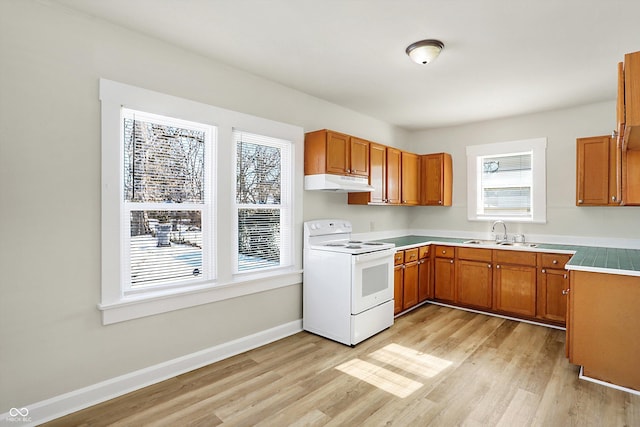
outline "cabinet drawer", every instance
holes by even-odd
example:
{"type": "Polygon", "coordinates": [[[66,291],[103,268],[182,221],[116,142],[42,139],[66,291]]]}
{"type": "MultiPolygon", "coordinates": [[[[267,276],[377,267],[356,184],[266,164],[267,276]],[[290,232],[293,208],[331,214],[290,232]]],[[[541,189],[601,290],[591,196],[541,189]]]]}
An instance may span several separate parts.
{"type": "Polygon", "coordinates": [[[492,258],[492,252],[490,249],[486,249],[470,248],[461,247],[457,249],[458,251],[458,258],[461,259],[479,261],[491,262],[492,258]]]}
{"type": "Polygon", "coordinates": [[[436,257],[449,258],[454,258],[454,249],[453,247],[437,245],[436,247],[435,245],[435,255],[436,257]]]}
{"type": "Polygon", "coordinates": [[[536,266],[536,253],[531,252],[527,252],[507,250],[494,250],[494,262],[497,264],[514,264],[521,265],[536,266]]]}
{"type": "Polygon", "coordinates": [[[418,260],[419,249],[417,248],[412,248],[414,249],[409,249],[404,251],[404,262],[407,263],[414,262],[418,260]]]}
{"type": "Polygon", "coordinates": [[[429,256],[430,250],[430,246],[423,246],[419,248],[419,258],[421,259],[428,258],[429,256]]]}
{"type": "Polygon", "coordinates": [[[399,251],[395,253],[394,258],[394,265],[399,265],[404,263],[404,251],[399,251]]]}
{"type": "Polygon", "coordinates": [[[540,254],[540,267],[545,268],[551,268],[564,269],[565,265],[573,255],[563,254],[540,254]]]}

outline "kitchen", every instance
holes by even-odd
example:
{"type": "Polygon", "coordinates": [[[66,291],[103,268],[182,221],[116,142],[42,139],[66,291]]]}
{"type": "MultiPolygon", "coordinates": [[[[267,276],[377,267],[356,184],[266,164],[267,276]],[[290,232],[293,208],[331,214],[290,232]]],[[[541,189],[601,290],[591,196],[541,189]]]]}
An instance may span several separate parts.
{"type": "MultiPolygon", "coordinates": [[[[228,66],[176,46],[48,1],[3,1],[2,6],[2,105],[3,129],[7,129],[2,144],[2,181],[16,183],[14,188],[3,187],[3,200],[14,200],[17,205],[6,204],[2,219],[2,343],[2,388],[0,412],[28,407],[35,421],[60,412],[52,405],[38,418],[35,404],[136,372],[285,325],[294,325],[287,332],[301,329],[302,291],[298,283],[263,292],[105,326],[99,310],[101,269],[100,198],[100,105],[98,101],[98,80],[102,77],[287,123],[292,122],[308,130],[329,128],[418,153],[450,152],[454,166],[452,207],[428,206],[402,207],[348,205],[346,194],[302,191],[301,214],[297,221],[298,265],[302,262],[302,222],[319,218],[344,218],[352,221],[355,233],[394,231],[405,234],[461,233],[467,236],[491,231],[489,222],[467,222],[465,146],[539,137],[547,137],[547,201],[547,224],[508,224],[510,233],[523,234],[532,240],[552,236],[571,236],[591,245],[613,238],[632,246],[640,237],[634,225],[639,208],[575,207],[575,138],[609,134],[615,125],[615,66],[624,53],[638,50],[639,41],[623,47],[613,60],[597,65],[612,73],[606,98],[534,112],[516,111],[513,116],[411,131],[228,66]],[[33,117],[48,118],[35,127],[33,117]],[[177,60],[167,68],[166,56],[177,60]]],[[[94,399],[74,396],[65,401],[65,408],[78,408],[94,399]]],[[[395,61],[417,68],[405,57],[403,44],[395,61]]],[[[448,44],[434,66],[447,62],[448,44]]],[[[149,384],[153,379],[136,378],[135,384],[149,384]]],[[[410,36],[428,36],[421,27],[410,36]]],[[[117,390],[131,390],[135,385],[127,383],[117,390]]],[[[423,73],[426,69],[407,68],[408,72],[423,73]]],[[[301,164],[295,180],[303,181],[301,164]]],[[[100,389],[99,396],[110,395],[111,390],[100,389]]],[[[222,217],[222,227],[233,221],[222,217]]]]}

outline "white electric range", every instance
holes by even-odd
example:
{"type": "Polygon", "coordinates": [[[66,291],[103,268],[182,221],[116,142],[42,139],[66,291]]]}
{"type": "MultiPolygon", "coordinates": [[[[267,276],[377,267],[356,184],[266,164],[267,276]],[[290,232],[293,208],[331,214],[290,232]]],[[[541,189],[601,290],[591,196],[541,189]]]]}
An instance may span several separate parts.
{"type": "Polygon", "coordinates": [[[394,244],[371,241],[359,241],[351,239],[352,227],[351,222],[344,220],[313,220],[304,223],[304,242],[303,317],[303,328],[308,331],[348,345],[354,345],[393,325],[393,272],[394,244]]]}

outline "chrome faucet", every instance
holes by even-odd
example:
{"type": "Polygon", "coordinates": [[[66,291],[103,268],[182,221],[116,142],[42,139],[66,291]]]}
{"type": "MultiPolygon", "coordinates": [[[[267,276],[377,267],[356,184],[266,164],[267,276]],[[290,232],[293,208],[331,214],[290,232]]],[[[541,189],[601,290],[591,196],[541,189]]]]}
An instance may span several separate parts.
{"type": "MultiPolygon", "coordinates": [[[[491,231],[494,233],[495,233],[495,228],[497,224],[501,224],[504,228],[504,235],[500,242],[506,242],[508,239],[507,233],[507,229],[506,224],[502,221],[500,220],[493,222],[491,231]]],[[[496,236],[496,240],[498,240],[497,235],[496,236]]]]}

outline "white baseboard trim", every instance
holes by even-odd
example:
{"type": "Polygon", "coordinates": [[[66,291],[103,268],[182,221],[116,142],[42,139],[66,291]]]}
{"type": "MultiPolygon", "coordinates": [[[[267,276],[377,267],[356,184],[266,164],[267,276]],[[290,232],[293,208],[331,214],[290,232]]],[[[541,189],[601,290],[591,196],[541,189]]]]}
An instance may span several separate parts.
{"type": "Polygon", "coordinates": [[[583,366],[580,366],[579,379],[585,380],[591,382],[604,386],[636,395],[640,395],[640,391],[621,386],[586,376],[583,372],[584,368],[583,366]]]}
{"type": "Polygon", "coordinates": [[[142,388],[241,353],[270,343],[302,331],[302,318],[282,325],[171,360],[110,379],[29,405],[23,408],[12,408],[10,412],[0,414],[0,425],[19,425],[24,426],[37,425],[63,416],[142,388]]]}

